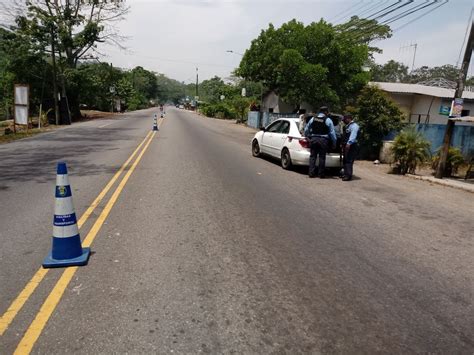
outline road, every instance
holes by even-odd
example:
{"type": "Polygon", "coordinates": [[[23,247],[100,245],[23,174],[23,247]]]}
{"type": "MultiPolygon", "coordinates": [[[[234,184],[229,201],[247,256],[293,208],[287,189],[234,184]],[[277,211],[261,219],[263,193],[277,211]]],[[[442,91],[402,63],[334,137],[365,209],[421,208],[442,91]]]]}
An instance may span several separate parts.
{"type": "Polygon", "coordinates": [[[0,353],[92,354],[131,353],[435,353],[473,354],[474,348],[474,230],[472,194],[396,176],[372,175],[355,167],[357,179],[347,184],[336,178],[308,179],[304,170],[286,171],[270,159],[252,158],[249,143],[254,131],[233,123],[201,117],[193,113],[170,108],[156,135],[149,136],[154,110],[139,111],[113,119],[90,121],[0,147],[0,260],[0,325],[5,331],[0,337],[0,353]],[[82,238],[91,242],[93,253],[86,267],[49,270],[41,280],[30,282],[50,248],[56,163],[59,159],[67,161],[77,215],[82,216],[111,179],[115,182],[80,229],[82,238]],[[22,305],[11,306],[26,286],[35,288],[22,305]],[[118,179],[112,179],[142,141],[141,147],[118,179]]]}

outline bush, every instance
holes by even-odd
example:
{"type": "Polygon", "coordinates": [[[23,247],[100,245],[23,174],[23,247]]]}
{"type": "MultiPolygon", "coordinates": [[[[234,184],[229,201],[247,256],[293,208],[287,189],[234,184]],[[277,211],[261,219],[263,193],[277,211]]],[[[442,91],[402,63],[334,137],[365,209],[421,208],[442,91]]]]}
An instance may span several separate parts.
{"type": "MultiPolygon", "coordinates": [[[[457,173],[460,166],[465,163],[465,161],[460,149],[458,148],[450,147],[448,153],[445,169],[445,177],[449,177],[457,173]]],[[[432,170],[437,171],[438,166],[440,157],[441,149],[441,147],[433,158],[432,165],[432,170]]]]}
{"type": "Polygon", "coordinates": [[[348,110],[353,113],[361,129],[358,137],[361,148],[361,156],[365,158],[372,159],[377,158],[382,144],[382,139],[390,132],[402,128],[403,114],[395,103],[389,98],[385,92],[378,88],[373,86],[367,86],[361,92],[357,99],[356,107],[348,110]]]}
{"type": "Polygon", "coordinates": [[[200,106],[200,111],[205,115],[209,117],[213,117],[223,119],[233,119],[236,117],[236,113],[234,112],[232,108],[225,103],[220,102],[220,103],[213,104],[201,103],[200,106]]]}
{"type": "Polygon", "coordinates": [[[414,174],[418,164],[422,163],[428,159],[430,155],[430,142],[426,140],[423,136],[412,127],[411,127],[401,131],[395,139],[392,149],[395,161],[399,163],[400,173],[404,175],[407,173],[414,174]]]}

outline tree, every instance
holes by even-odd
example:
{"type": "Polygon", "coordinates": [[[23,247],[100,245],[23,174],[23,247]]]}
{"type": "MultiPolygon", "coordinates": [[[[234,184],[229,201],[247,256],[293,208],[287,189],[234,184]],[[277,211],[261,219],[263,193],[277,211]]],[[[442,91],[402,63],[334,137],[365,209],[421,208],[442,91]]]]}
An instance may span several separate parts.
{"type": "Polygon", "coordinates": [[[329,104],[336,109],[340,109],[353,99],[355,95],[369,80],[369,74],[362,70],[363,65],[367,62],[369,55],[374,49],[367,45],[371,40],[390,35],[388,26],[375,26],[374,22],[367,23],[354,19],[347,27],[341,26],[334,26],[322,20],[306,26],[302,23],[294,20],[284,24],[277,30],[271,23],[266,30],[262,30],[258,38],[253,40],[250,47],[245,53],[236,74],[246,79],[259,82],[280,94],[283,99],[296,106],[305,101],[315,106],[323,104],[329,104]],[[362,32],[354,38],[353,27],[362,28],[357,26],[365,23],[367,35],[362,36],[362,32]]]}
{"type": "Polygon", "coordinates": [[[409,81],[408,66],[394,60],[391,60],[386,63],[382,65],[372,62],[369,64],[371,75],[371,80],[377,82],[405,82],[409,81]]]}
{"type": "Polygon", "coordinates": [[[361,92],[356,101],[355,108],[349,109],[352,112],[360,126],[361,130],[359,136],[362,156],[371,159],[376,158],[379,153],[383,137],[392,131],[402,129],[403,114],[395,103],[391,101],[387,94],[378,88],[373,86],[366,86],[361,92]]]}
{"type": "Polygon", "coordinates": [[[176,80],[168,78],[163,74],[157,74],[158,97],[161,103],[169,102],[178,103],[184,96],[185,87],[184,84],[176,80]]]}
{"type": "Polygon", "coordinates": [[[65,80],[66,76],[75,75],[67,72],[76,69],[80,60],[88,57],[91,51],[95,50],[97,44],[106,42],[120,46],[121,39],[111,23],[121,20],[128,10],[123,1],[103,1],[99,0],[83,1],[57,0],[28,0],[25,7],[22,0],[13,0],[13,10],[9,9],[4,5],[1,11],[17,14],[15,30],[19,33],[40,51],[51,54],[58,57],[58,65],[60,69],[60,81],[64,92],[69,89],[67,93],[71,110],[75,116],[79,116],[79,93],[72,89],[65,80]],[[57,50],[52,54],[51,46],[54,43],[57,50]]]}
{"type": "Polygon", "coordinates": [[[213,78],[203,81],[199,86],[199,92],[200,100],[210,103],[214,104],[220,101],[220,96],[223,95],[228,98],[229,98],[237,94],[237,89],[234,87],[225,83],[220,77],[214,76],[213,78]]]}
{"type": "Polygon", "coordinates": [[[158,84],[157,79],[155,73],[147,70],[140,66],[139,65],[126,74],[128,78],[132,84],[134,91],[142,97],[142,105],[147,106],[149,101],[157,98],[158,94],[158,84]]]}
{"type": "Polygon", "coordinates": [[[414,70],[410,75],[409,81],[413,83],[417,83],[419,82],[437,78],[442,78],[451,81],[456,82],[458,78],[459,74],[459,69],[452,65],[446,64],[448,65],[439,66],[431,68],[427,66],[423,66],[414,70]]]}
{"type": "Polygon", "coordinates": [[[0,113],[8,118],[11,114],[11,110],[13,103],[13,98],[14,84],[18,83],[29,84],[30,88],[30,105],[33,112],[37,110],[43,96],[51,96],[52,92],[45,79],[50,75],[51,69],[44,56],[33,47],[19,35],[15,32],[6,30],[0,28],[0,113]]]}
{"type": "Polygon", "coordinates": [[[426,161],[430,155],[430,142],[425,139],[422,134],[416,131],[414,127],[410,127],[410,128],[402,130],[395,138],[392,148],[394,159],[398,162],[401,174],[405,175],[407,173],[414,174],[418,165],[426,161]]]}
{"type": "Polygon", "coordinates": [[[373,41],[386,39],[391,37],[392,33],[390,27],[387,25],[379,24],[376,20],[360,18],[357,16],[352,16],[350,20],[342,24],[335,26],[336,31],[337,31],[348,36],[352,41],[365,44],[369,46],[369,54],[372,58],[372,53],[382,53],[381,49],[368,45],[373,41]]]}

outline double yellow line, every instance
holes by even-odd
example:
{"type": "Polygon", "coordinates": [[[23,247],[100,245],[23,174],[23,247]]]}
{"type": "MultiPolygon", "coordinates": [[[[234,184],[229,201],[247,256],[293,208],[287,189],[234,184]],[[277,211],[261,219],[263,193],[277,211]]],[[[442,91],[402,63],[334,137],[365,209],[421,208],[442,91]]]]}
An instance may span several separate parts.
{"type": "MultiPolygon", "coordinates": [[[[92,203],[78,221],[78,227],[81,228],[91,215],[95,209],[101,202],[124,171],[130,164],[137,154],[139,155],[126,173],[91,229],[82,243],[84,247],[89,247],[93,242],[129,179],[148,148],[156,132],[149,132],[145,138],[134,151],[92,203]]],[[[15,354],[29,354],[40,335],[50,317],[54,311],[68,285],[78,268],[79,267],[72,267],[66,269],[43,304],[40,310],[26,332],[16,349],[15,354]]],[[[0,336],[2,336],[16,316],[41,282],[50,269],[40,268],[27,284],[0,319],[0,336]]]]}

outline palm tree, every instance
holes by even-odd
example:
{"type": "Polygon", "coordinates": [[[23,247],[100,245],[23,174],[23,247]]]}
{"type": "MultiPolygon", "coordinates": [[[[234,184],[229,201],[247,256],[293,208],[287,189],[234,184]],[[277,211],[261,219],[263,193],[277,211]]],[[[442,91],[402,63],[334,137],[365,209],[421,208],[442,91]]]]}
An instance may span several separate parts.
{"type": "Polygon", "coordinates": [[[422,163],[430,157],[430,142],[425,139],[422,134],[416,131],[414,127],[409,127],[409,128],[402,130],[395,139],[392,149],[395,160],[399,163],[400,171],[403,175],[407,173],[414,174],[418,164],[422,163]]]}

